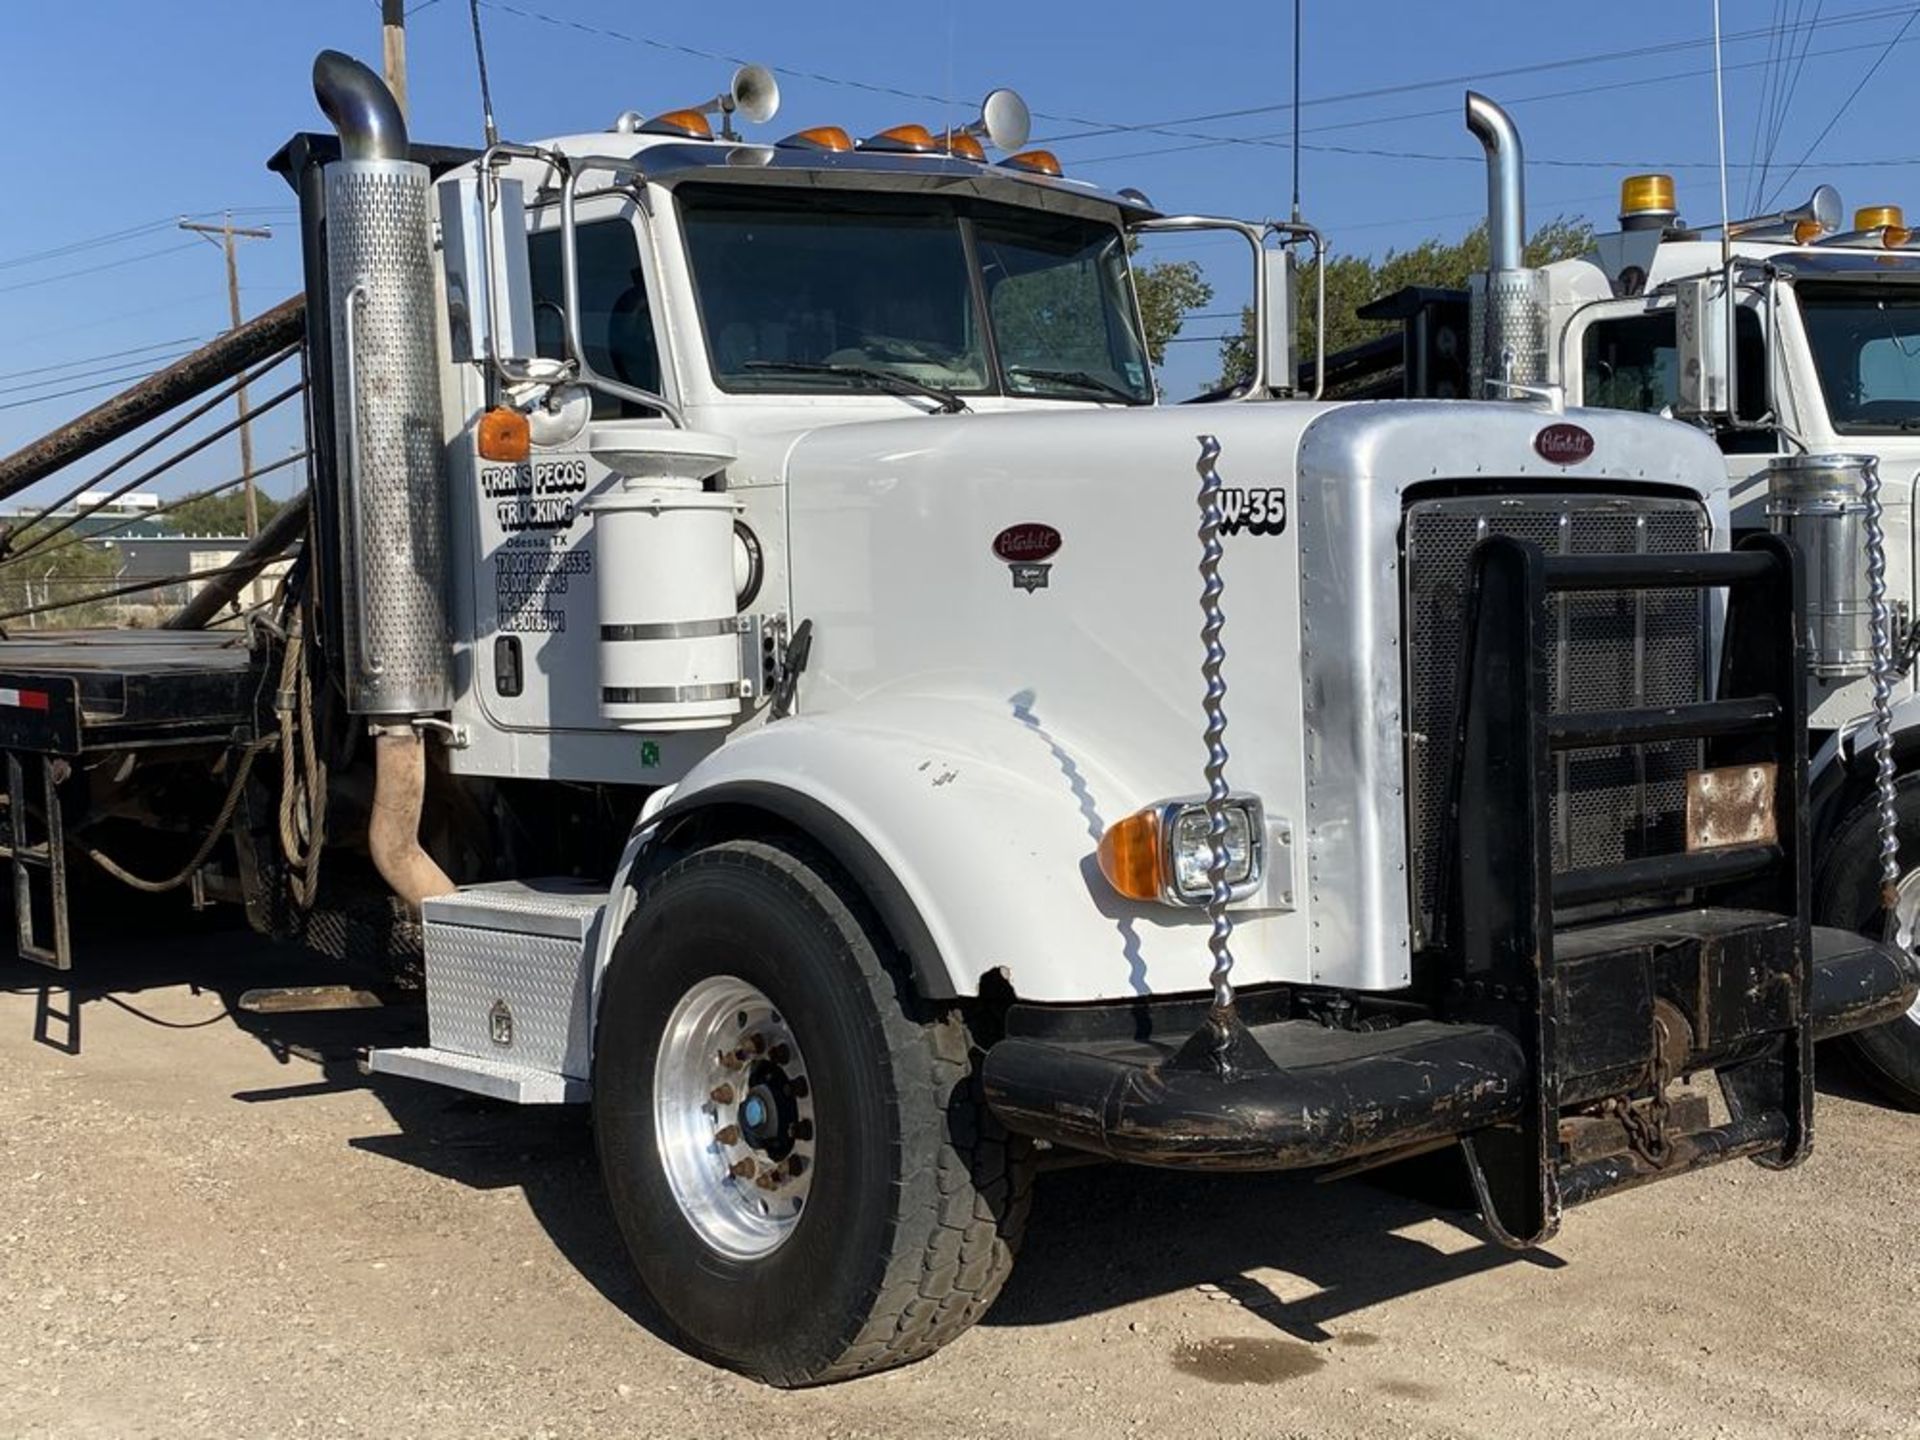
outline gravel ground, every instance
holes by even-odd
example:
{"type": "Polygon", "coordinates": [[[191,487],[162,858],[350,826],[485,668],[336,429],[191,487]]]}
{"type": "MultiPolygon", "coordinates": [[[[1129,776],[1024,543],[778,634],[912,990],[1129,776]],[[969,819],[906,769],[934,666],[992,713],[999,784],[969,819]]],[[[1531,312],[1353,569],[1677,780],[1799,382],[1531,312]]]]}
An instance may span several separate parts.
{"type": "Polygon", "coordinates": [[[576,1114],[517,1110],[356,1073],[354,1047],[405,1031],[405,1014],[236,1017],[229,1004],[243,986],[302,978],[250,940],[205,936],[123,948],[87,966],[81,1054],[36,1041],[38,971],[0,965],[0,1435],[7,1437],[262,1437],[921,1436],[1920,1436],[1919,1118],[1877,1107],[1829,1064],[1811,1162],[1783,1176],[1741,1162],[1574,1211],[1554,1246],[1526,1257],[1489,1247],[1472,1223],[1357,1182],[1322,1187],[1302,1178],[1205,1179],[1092,1167],[1043,1176],[1025,1254],[997,1308],[972,1333],[920,1366],[825,1390],[783,1395],[678,1353],[629,1277],[601,1200],[585,1123],[576,1114]]]}

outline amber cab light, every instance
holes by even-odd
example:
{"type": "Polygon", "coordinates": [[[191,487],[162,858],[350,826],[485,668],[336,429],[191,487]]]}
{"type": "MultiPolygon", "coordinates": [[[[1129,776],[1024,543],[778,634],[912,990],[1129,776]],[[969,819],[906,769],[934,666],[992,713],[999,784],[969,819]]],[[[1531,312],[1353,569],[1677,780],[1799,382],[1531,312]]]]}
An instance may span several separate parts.
{"type": "Polygon", "coordinates": [[[964,131],[949,131],[943,138],[944,147],[952,155],[979,163],[985,163],[986,155],[979,139],[975,136],[964,131]]]}
{"type": "Polygon", "coordinates": [[[860,148],[866,150],[917,153],[930,153],[941,149],[940,144],[926,126],[912,123],[889,127],[861,142],[860,148]]]}
{"type": "Polygon", "coordinates": [[[1015,154],[1000,162],[1002,166],[1022,170],[1055,178],[1062,177],[1062,168],[1057,158],[1051,151],[1036,149],[1015,154]]]}
{"type": "Polygon", "coordinates": [[[1161,850],[1162,824],[1158,810],[1150,809],[1132,814],[1108,827],[1099,843],[1097,857],[1101,873],[1117,893],[1127,898],[1142,901],[1159,900],[1162,889],[1163,861],[1161,850]]]}
{"type": "Polygon", "coordinates": [[[478,449],[482,458],[495,462],[517,463],[524,462],[530,454],[530,425],[525,414],[508,407],[496,407],[482,415],[478,430],[478,449]]]}
{"type": "Polygon", "coordinates": [[[821,125],[802,130],[777,142],[778,148],[802,149],[833,153],[844,153],[854,150],[853,140],[842,127],[831,125],[821,125]]]}
{"type": "Polygon", "coordinates": [[[706,115],[699,110],[678,110],[662,113],[643,123],[640,128],[643,133],[672,135],[696,139],[713,139],[711,125],[706,115]]]}

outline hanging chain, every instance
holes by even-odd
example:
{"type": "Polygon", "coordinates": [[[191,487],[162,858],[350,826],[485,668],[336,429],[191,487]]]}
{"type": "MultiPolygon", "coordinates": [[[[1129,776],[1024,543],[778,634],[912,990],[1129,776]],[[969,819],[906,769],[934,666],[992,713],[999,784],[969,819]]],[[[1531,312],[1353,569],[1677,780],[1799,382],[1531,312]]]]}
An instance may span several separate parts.
{"type": "Polygon", "coordinates": [[[1672,1079],[1672,1069],[1664,1046],[1656,1036],[1651,1071],[1653,1094],[1645,1106],[1636,1106],[1630,1101],[1621,1102],[1619,1115],[1630,1148],[1655,1167],[1663,1166],[1671,1155],[1671,1143],[1668,1128],[1671,1105],[1667,1092],[1672,1079]]]}
{"type": "Polygon", "coordinates": [[[1214,464],[1222,448],[1214,435],[1201,435],[1198,461],[1201,557],[1200,561],[1204,698],[1207,797],[1209,902],[1212,1005],[1209,1017],[1217,1052],[1225,1052],[1231,1038],[1235,999],[1230,977],[1233,961],[1229,950],[1233,921],[1227,909],[1229,899],[1226,804],[1231,795],[1224,776],[1227,762],[1224,664],[1225,650],[1220,637],[1226,619],[1219,601],[1225,587],[1218,573],[1223,551],[1219,538],[1222,483],[1214,464]]]}
{"type": "MultiPolygon", "coordinates": [[[[1896,829],[1894,769],[1892,750],[1891,695],[1894,673],[1891,613],[1886,593],[1886,560],[1880,473],[1876,457],[1865,457],[1863,494],[1866,510],[1865,522],[1872,647],[1872,711],[1876,742],[1876,788],[1879,816],[1879,847],[1882,908],[1897,918],[1897,895],[1900,878],[1896,829]]],[[[1911,937],[1896,935],[1896,941],[1905,947],[1911,937]]]]}

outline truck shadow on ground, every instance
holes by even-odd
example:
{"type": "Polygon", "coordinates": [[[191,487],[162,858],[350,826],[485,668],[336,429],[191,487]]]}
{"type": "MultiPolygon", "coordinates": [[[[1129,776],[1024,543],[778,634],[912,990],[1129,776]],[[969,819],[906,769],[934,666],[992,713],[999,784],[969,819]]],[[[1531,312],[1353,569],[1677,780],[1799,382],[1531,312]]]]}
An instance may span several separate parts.
{"type": "MultiPolygon", "coordinates": [[[[984,1325],[1024,1328],[1080,1319],[1160,1296],[1199,1290],[1307,1343],[1335,1339],[1328,1326],[1357,1311],[1513,1264],[1553,1269],[1565,1264],[1550,1251],[1512,1252],[1487,1241],[1475,1217],[1458,1208],[1458,1184],[1428,1163],[1427,1173],[1319,1184],[1309,1175],[1199,1176],[1095,1164],[1041,1174],[1021,1260],[984,1325]]],[[[198,931],[94,948],[71,982],[20,962],[0,962],[0,990],[53,996],[40,1008],[71,1012],[74,1025],[91,1007],[108,1005],[170,1030],[230,1025],[263,1046],[290,1071],[288,1084],[237,1090],[233,1099],[246,1104],[288,1104],[346,1090],[368,1090],[393,1120],[391,1132],[348,1138],[347,1145],[479,1190],[517,1189],[561,1256],[608,1300],[649,1332],[671,1339],[671,1330],[633,1276],[602,1193],[585,1107],[518,1107],[362,1072],[358,1057],[368,1045],[416,1043],[425,1028],[418,1008],[259,1015],[240,1010],[239,997],[253,986],[338,982],[339,966],[239,934],[198,931]],[[188,985],[220,999],[220,1011],[185,1024],[151,1014],[140,992],[188,985]]],[[[1822,1051],[1821,1092],[1871,1103],[1873,1098],[1835,1055],[1822,1051]]]]}

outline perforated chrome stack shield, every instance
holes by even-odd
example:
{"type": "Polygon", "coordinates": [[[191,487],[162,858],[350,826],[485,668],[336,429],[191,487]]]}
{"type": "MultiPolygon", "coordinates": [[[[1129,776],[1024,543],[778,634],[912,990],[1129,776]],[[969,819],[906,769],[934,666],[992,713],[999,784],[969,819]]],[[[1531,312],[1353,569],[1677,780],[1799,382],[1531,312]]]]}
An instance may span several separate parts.
{"type": "Polygon", "coordinates": [[[446,482],[436,363],[428,172],[424,166],[396,160],[341,160],[326,168],[325,191],[339,482],[347,703],[356,713],[404,715],[444,711],[451,700],[450,649],[445,602],[446,482]]]}

